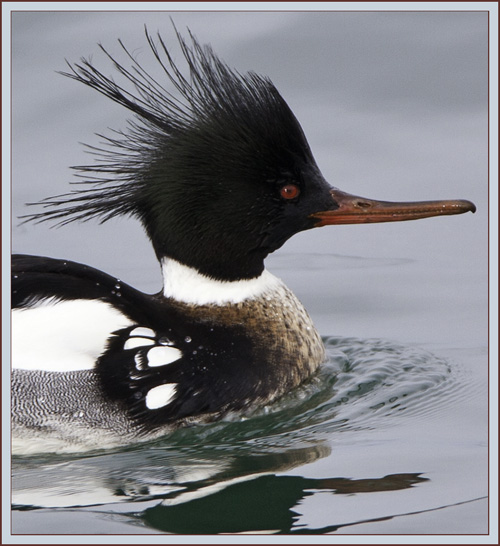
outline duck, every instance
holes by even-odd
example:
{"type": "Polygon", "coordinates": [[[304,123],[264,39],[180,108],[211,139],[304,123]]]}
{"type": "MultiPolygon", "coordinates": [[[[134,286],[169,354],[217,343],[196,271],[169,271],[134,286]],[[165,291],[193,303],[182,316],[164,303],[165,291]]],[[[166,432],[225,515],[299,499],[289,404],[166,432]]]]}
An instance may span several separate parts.
{"type": "Polygon", "coordinates": [[[152,35],[145,29],[146,47],[160,71],[161,77],[151,75],[119,40],[126,62],[121,62],[100,46],[121,84],[83,57],[62,74],[118,103],[134,114],[126,129],[103,137],[102,145],[93,148],[95,163],[78,167],[78,189],[37,202],[38,211],[21,217],[26,222],[51,222],[56,225],[93,219],[103,222],[122,215],[139,219],[153,247],[162,272],[163,288],[156,294],[145,294],[112,275],[80,263],[48,257],[17,254],[12,256],[12,421],[13,450],[24,453],[46,449],[99,449],[159,438],[181,427],[196,426],[233,416],[241,417],[277,400],[311,378],[325,360],[325,348],[309,314],[289,288],[265,268],[265,259],[296,233],[324,226],[401,221],[476,211],[473,203],[464,199],[395,203],[354,196],[330,185],[321,174],[299,122],[270,79],[252,72],[241,74],[222,61],[209,45],[202,45],[189,30],[186,38],[174,27],[174,35],[186,67],[179,66],[161,34],[152,35]]]}

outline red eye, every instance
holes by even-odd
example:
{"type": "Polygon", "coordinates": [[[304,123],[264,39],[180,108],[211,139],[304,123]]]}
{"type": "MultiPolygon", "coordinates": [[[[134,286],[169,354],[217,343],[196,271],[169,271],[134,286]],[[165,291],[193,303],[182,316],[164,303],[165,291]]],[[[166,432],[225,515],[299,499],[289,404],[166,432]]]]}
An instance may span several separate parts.
{"type": "Polygon", "coordinates": [[[289,184],[282,186],[280,189],[280,194],[283,199],[285,199],[289,200],[294,199],[298,197],[300,193],[300,190],[298,186],[293,184],[289,184]]]}

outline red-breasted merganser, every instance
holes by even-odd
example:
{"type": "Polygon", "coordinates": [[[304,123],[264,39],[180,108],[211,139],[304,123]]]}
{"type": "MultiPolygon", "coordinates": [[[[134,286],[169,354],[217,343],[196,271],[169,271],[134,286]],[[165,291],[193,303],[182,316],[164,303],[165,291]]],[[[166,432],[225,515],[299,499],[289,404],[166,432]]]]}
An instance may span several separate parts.
{"type": "Polygon", "coordinates": [[[61,224],[94,218],[104,221],[123,214],[139,218],[152,243],[162,269],[164,285],[160,294],[143,294],[114,277],[87,266],[59,259],[22,255],[13,255],[12,282],[13,374],[12,385],[14,438],[25,452],[58,442],[74,447],[98,448],[154,438],[183,425],[207,422],[270,403],[308,379],[325,359],[323,343],[307,312],[290,290],[263,267],[265,258],[297,232],[326,225],[400,221],[475,211],[475,205],[465,200],[394,203],[355,197],[330,186],[320,172],[298,121],[271,81],[254,73],[238,74],[221,61],[209,47],[203,47],[192,35],[188,41],[176,34],[189,71],[185,76],[173,60],[160,35],[155,41],[146,31],[148,43],[165,76],[166,84],[153,79],[123,46],[131,67],[127,68],[105,52],[132,92],[103,74],[88,59],[74,65],[67,75],[128,108],[136,115],[128,130],[108,138],[95,164],[78,168],[89,177],[85,188],[40,202],[46,209],[28,218],[35,221],[53,220],[61,224]],[[165,84],[175,87],[175,95],[165,89],[165,84]]]}

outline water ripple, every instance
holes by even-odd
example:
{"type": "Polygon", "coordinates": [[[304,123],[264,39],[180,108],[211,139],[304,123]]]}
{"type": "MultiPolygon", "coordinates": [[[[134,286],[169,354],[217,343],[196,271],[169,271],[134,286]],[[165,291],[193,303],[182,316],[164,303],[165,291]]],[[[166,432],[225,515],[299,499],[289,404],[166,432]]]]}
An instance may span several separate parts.
{"type": "Polygon", "coordinates": [[[419,348],[400,345],[380,339],[368,339],[329,337],[324,339],[327,352],[327,361],[317,375],[308,383],[274,404],[264,407],[243,418],[237,416],[199,428],[194,433],[192,429],[179,430],[168,437],[169,445],[187,445],[194,441],[197,445],[202,437],[205,444],[220,445],[226,443],[232,445],[247,441],[262,445],[281,445],[285,436],[288,440],[316,443],[320,435],[326,439],[334,432],[374,429],[391,426],[399,415],[418,417],[436,412],[448,398],[455,399],[458,385],[454,379],[450,365],[447,361],[419,348]]]}
{"type": "Polygon", "coordinates": [[[366,436],[358,431],[379,430],[402,424],[402,419],[423,419],[441,410],[443,406],[459,400],[464,392],[463,381],[456,381],[454,370],[447,361],[419,348],[399,345],[385,340],[329,337],[324,339],[327,351],[327,361],[318,374],[306,384],[275,403],[244,417],[236,416],[216,423],[179,430],[154,442],[112,450],[76,455],[51,455],[15,458],[13,466],[14,502],[19,506],[86,506],[97,504],[134,501],[176,495],[195,481],[197,490],[274,472],[282,472],[329,456],[332,446],[342,440],[353,445],[366,440],[366,436]]]}

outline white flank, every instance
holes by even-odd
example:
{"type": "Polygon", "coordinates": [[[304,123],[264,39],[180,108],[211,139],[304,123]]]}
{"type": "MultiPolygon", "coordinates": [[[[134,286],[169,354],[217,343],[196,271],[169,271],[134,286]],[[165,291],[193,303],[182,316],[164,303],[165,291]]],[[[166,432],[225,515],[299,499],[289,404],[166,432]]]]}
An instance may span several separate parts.
{"type": "Polygon", "coordinates": [[[148,365],[151,367],[156,367],[165,365],[169,364],[178,360],[182,357],[182,352],[178,349],[174,347],[155,347],[151,349],[147,352],[148,365]]]}
{"type": "Polygon", "coordinates": [[[165,258],[162,261],[162,271],[164,282],[163,296],[182,302],[199,305],[213,304],[220,305],[231,303],[240,303],[246,300],[256,298],[264,294],[275,290],[282,285],[282,281],[266,270],[256,279],[233,281],[219,281],[206,276],[191,268],[171,259],[165,258]]]}
{"type": "Polygon", "coordinates": [[[147,393],[146,398],[146,406],[150,409],[157,409],[166,405],[170,403],[176,394],[176,390],[177,384],[164,384],[153,388],[147,393]]]}
{"type": "Polygon", "coordinates": [[[39,301],[36,306],[12,310],[12,367],[19,369],[64,372],[89,369],[93,368],[96,360],[105,350],[107,340],[112,332],[134,324],[131,320],[109,304],[98,300],[79,300],[59,301],[54,298],[39,301]]]}

